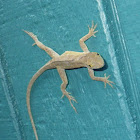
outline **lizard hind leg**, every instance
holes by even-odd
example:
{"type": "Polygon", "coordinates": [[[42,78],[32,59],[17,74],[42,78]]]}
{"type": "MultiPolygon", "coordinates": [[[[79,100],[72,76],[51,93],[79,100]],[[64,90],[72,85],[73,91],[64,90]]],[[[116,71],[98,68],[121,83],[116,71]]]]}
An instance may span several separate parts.
{"type": "Polygon", "coordinates": [[[35,42],[32,46],[36,45],[41,49],[45,51],[50,57],[54,58],[59,56],[59,54],[54,51],[54,50],[46,46],[38,40],[37,36],[35,35],[31,32],[24,30],[23,31],[29,35],[35,42]]]}
{"type": "Polygon", "coordinates": [[[72,101],[73,101],[77,103],[76,99],[72,96],[70,94],[72,93],[67,92],[66,89],[68,82],[67,77],[65,71],[65,69],[58,67],[57,68],[58,72],[62,80],[61,89],[61,90],[63,94],[61,98],[63,98],[65,95],[67,97],[72,107],[75,111],[77,114],[77,111],[73,104],[72,105],[72,101]]]}

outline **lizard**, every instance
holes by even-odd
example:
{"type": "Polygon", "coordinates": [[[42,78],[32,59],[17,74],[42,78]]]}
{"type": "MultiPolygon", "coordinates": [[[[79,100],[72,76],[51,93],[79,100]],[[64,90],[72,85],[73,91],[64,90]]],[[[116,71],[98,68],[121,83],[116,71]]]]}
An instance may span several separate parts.
{"type": "Polygon", "coordinates": [[[38,137],[35,125],[33,119],[31,111],[30,102],[30,95],[32,86],[38,77],[45,71],[49,69],[54,69],[56,68],[62,80],[62,83],[60,87],[62,92],[63,93],[61,98],[63,98],[65,96],[67,97],[73,109],[74,109],[76,113],[77,111],[72,102],[73,101],[77,103],[76,99],[72,96],[71,97],[71,93],[67,92],[66,89],[68,82],[67,76],[65,70],[67,69],[71,69],[85,67],[88,69],[89,76],[90,76],[92,80],[100,81],[104,82],[105,88],[107,83],[108,84],[112,87],[113,87],[112,84],[115,84],[112,81],[108,80],[110,76],[111,75],[107,76],[104,73],[104,77],[96,77],[94,74],[94,69],[98,69],[103,67],[104,65],[104,60],[100,54],[96,52],[91,52],[89,51],[87,46],[85,43],[85,41],[92,37],[96,37],[95,34],[99,31],[95,31],[97,24],[95,26],[94,23],[92,20],[92,27],[88,26],[89,32],[79,40],[79,42],[80,46],[83,51],[84,52],[66,51],[61,55],[60,55],[52,49],[46,46],[38,40],[37,36],[35,35],[31,32],[24,30],[23,31],[29,35],[35,42],[32,46],[36,45],[41,49],[45,51],[52,59],[43,66],[34,74],[29,83],[27,89],[27,93],[26,97],[27,107],[29,115],[33,129],[36,139],[37,140],[38,140],[38,137]]]}

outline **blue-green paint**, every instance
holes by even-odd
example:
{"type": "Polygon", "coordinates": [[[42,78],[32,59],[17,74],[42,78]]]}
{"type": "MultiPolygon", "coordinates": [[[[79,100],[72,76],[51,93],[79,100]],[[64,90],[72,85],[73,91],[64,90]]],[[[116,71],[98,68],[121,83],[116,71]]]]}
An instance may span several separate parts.
{"type": "Polygon", "coordinates": [[[60,0],[56,1],[50,0],[36,0],[35,1],[17,0],[11,1],[0,1],[0,15],[1,19],[0,24],[1,38],[0,47],[0,80],[0,139],[5,140],[33,140],[35,139],[27,111],[26,102],[26,89],[30,79],[37,70],[51,59],[45,52],[36,47],[32,47],[33,40],[22,31],[22,29],[34,32],[42,42],[50,47],[60,54],[67,50],[76,51],[82,51],[79,45],[78,40],[88,32],[87,26],[93,19],[98,25],[98,32],[96,38],[92,38],[86,42],[90,51],[95,51],[100,53],[107,62],[108,68],[103,71],[95,71],[96,76],[103,76],[104,72],[111,76],[110,79],[116,83],[114,90],[109,86],[105,89],[102,82],[92,81],[89,76],[86,68],[71,70],[66,71],[68,76],[69,82],[67,90],[72,93],[78,102],[78,104],[74,104],[78,111],[78,115],[74,111],[66,98],[62,99],[60,98],[62,94],[60,88],[61,80],[56,70],[49,70],[39,77],[33,87],[31,95],[31,106],[35,123],[40,140],[101,140],[138,140],[140,135],[139,132],[140,127],[139,116],[140,100],[139,93],[140,89],[138,86],[140,82],[139,47],[140,42],[139,39],[140,34],[139,29],[140,15],[139,0],[122,2],[119,0],[109,0],[69,1],[60,0]]]}

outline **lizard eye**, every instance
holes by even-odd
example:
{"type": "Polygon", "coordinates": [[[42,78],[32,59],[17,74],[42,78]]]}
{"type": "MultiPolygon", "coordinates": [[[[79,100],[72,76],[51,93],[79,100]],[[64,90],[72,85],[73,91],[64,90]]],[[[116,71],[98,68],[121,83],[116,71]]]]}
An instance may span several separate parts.
{"type": "Polygon", "coordinates": [[[96,54],[99,55],[99,53],[96,54]]]}

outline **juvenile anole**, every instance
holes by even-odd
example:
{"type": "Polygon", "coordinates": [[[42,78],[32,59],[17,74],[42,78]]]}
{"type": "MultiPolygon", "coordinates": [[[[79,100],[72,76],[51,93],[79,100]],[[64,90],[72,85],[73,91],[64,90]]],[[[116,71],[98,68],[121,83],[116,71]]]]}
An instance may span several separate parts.
{"type": "Polygon", "coordinates": [[[76,68],[87,67],[89,75],[90,75],[91,79],[104,82],[106,88],[106,84],[108,84],[112,87],[113,87],[112,84],[113,82],[108,80],[110,76],[110,75],[106,77],[106,74],[104,74],[104,77],[96,77],[94,74],[94,70],[92,69],[98,69],[103,67],[104,65],[104,61],[102,57],[96,52],[90,52],[84,42],[93,36],[96,37],[95,34],[95,33],[99,31],[95,31],[97,24],[94,27],[94,23],[92,21],[92,25],[90,28],[88,25],[89,30],[88,34],[87,34],[79,40],[80,47],[82,48],[83,52],[66,51],[61,55],[60,55],[50,48],[46,46],[38,40],[37,36],[30,32],[23,30],[26,33],[36,42],[32,45],[36,45],[40,48],[48,53],[52,59],[37,71],[34,75],[30,81],[27,89],[27,93],[26,98],[28,111],[29,115],[36,139],[37,140],[38,140],[38,136],[37,133],[33,119],[31,111],[30,102],[30,94],[32,86],[36,79],[45,71],[49,69],[53,69],[56,68],[62,80],[61,89],[62,93],[62,99],[65,95],[67,97],[73,109],[77,112],[75,107],[74,106],[71,101],[77,102],[73,96],[68,92],[67,93],[66,89],[68,82],[68,80],[66,74],[65,69],[72,69],[76,68]]]}

